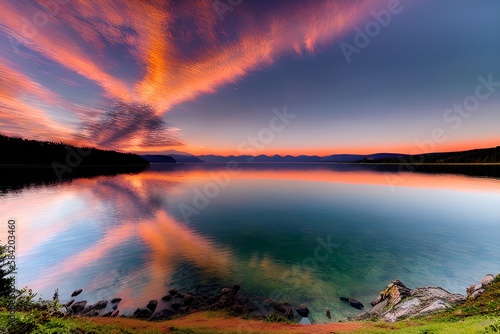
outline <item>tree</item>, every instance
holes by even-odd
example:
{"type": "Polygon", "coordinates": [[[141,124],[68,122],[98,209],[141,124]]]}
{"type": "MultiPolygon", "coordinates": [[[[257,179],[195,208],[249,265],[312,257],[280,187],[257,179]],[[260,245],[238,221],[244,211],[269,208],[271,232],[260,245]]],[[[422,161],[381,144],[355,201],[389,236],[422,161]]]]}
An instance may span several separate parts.
{"type": "Polygon", "coordinates": [[[5,297],[9,297],[14,289],[15,289],[14,284],[15,278],[11,274],[16,268],[11,266],[9,256],[11,255],[7,251],[7,246],[3,245],[0,245],[0,298],[5,297]]]}

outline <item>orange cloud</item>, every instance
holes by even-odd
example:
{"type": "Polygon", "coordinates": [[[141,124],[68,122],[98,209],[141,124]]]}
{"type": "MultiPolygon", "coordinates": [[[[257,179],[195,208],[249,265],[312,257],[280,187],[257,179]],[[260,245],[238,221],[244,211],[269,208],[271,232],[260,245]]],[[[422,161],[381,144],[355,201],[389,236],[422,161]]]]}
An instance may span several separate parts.
{"type": "Polygon", "coordinates": [[[16,135],[23,132],[22,130],[27,129],[33,130],[31,134],[33,137],[52,138],[54,133],[58,134],[58,138],[68,138],[70,131],[68,127],[57,121],[56,117],[50,114],[43,106],[49,106],[59,102],[62,98],[31,79],[23,74],[8,67],[4,64],[0,63],[0,124],[3,128],[7,129],[6,134],[16,135]]]}
{"type": "MultiPolygon", "coordinates": [[[[6,1],[0,2],[0,34],[10,41],[9,51],[0,54],[1,62],[18,57],[29,59],[33,52],[93,82],[102,89],[102,97],[92,104],[98,109],[103,108],[112,100],[130,104],[137,103],[150,105],[160,117],[174,106],[203,94],[215,92],[217,88],[240,79],[252,71],[273,63],[284,54],[313,52],[324,43],[330,43],[359,20],[366,11],[362,10],[367,1],[359,1],[355,4],[341,1],[318,1],[282,7],[273,12],[253,13],[244,2],[230,13],[238,24],[238,30],[227,21],[221,22],[212,1],[137,1],[101,2],[86,0],[75,0],[67,3],[54,1],[48,6],[46,1],[38,0],[30,3],[6,1]],[[29,49],[30,53],[23,51],[23,46],[29,49]]],[[[50,129],[39,130],[26,119],[17,127],[3,120],[3,125],[10,133],[28,129],[28,133],[40,133],[54,139],[69,138],[69,132],[74,134],[73,141],[83,142],[78,127],[58,126],[49,120],[35,119],[50,129]]],[[[81,105],[71,105],[64,112],[77,115],[81,122],[95,117],[95,111],[87,110],[81,105]]],[[[8,120],[5,110],[28,111],[28,119],[37,113],[18,101],[7,106],[0,106],[4,111],[0,117],[8,120]]],[[[139,137],[145,135],[139,130],[124,146],[137,150],[145,150],[150,143],[142,143],[139,137]]],[[[51,92],[41,92],[32,84],[28,89],[41,99],[50,96],[51,92]]],[[[86,135],[85,144],[93,139],[86,135]]],[[[10,95],[13,99],[20,99],[19,95],[10,95]]]]}

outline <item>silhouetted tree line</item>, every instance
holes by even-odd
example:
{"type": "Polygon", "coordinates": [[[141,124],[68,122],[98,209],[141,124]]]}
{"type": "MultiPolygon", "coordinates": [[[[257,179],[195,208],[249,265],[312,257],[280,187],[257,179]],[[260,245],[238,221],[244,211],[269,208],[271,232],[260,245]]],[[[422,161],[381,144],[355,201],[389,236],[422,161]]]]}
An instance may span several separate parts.
{"type": "Polygon", "coordinates": [[[468,151],[438,153],[434,153],[415,155],[403,155],[397,158],[388,158],[368,161],[372,163],[410,163],[408,164],[417,163],[432,163],[441,164],[446,163],[450,164],[465,163],[500,163],[500,146],[494,148],[470,150],[468,151]]]}
{"type": "Polygon", "coordinates": [[[0,194],[13,191],[19,191],[27,187],[55,185],[61,182],[69,182],[77,178],[89,178],[99,176],[110,176],[125,173],[140,173],[149,167],[149,162],[137,155],[85,147],[77,147],[56,142],[29,140],[0,135],[0,194]],[[20,167],[32,167],[30,168],[18,168],[20,167]]]}
{"type": "Polygon", "coordinates": [[[139,165],[146,166],[150,163],[138,155],[107,150],[103,150],[87,147],[77,147],[57,142],[30,140],[0,135],[0,164],[29,165],[45,165],[52,166],[55,162],[59,167],[66,166],[72,169],[89,166],[108,166],[139,165]]]}

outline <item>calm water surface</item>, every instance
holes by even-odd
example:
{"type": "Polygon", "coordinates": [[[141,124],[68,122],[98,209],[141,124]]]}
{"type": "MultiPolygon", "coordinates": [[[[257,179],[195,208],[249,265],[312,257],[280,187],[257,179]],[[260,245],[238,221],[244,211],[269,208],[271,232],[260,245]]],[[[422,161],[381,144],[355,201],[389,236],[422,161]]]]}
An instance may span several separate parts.
{"type": "MultiPolygon", "coordinates": [[[[338,319],[357,312],[339,301],[339,296],[355,297],[367,305],[390,280],[398,278],[411,287],[430,285],[441,286],[453,292],[464,293],[465,286],[479,280],[485,273],[500,273],[500,180],[465,176],[378,172],[337,165],[241,165],[238,171],[227,171],[226,165],[154,165],[148,171],[138,174],[75,180],[71,183],[26,189],[1,195],[0,216],[5,220],[10,217],[17,218],[18,272],[18,287],[28,286],[49,300],[57,287],[64,302],[75,288],[84,288],[81,298],[90,302],[117,297],[122,297],[121,310],[129,312],[153,299],[160,299],[172,286],[185,291],[203,292],[227,284],[239,283],[245,295],[272,298],[309,304],[313,321],[324,322],[323,308],[327,305],[338,319]]],[[[0,237],[6,239],[4,230],[0,237]]]]}

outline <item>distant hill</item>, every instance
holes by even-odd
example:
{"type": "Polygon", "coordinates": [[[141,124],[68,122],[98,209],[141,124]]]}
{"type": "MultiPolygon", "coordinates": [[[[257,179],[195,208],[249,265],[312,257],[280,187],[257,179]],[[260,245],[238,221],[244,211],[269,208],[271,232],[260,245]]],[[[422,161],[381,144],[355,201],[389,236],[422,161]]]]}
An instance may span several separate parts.
{"type": "Polygon", "coordinates": [[[160,153],[174,158],[178,163],[196,163],[203,162],[203,160],[196,156],[189,153],[179,151],[175,150],[168,150],[160,153]]]}
{"type": "Polygon", "coordinates": [[[198,163],[205,162],[198,157],[193,155],[183,155],[169,154],[169,156],[173,157],[177,162],[182,163],[198,163]]]}
{"type": "Polygon", "coordinates": [[[164,155],[141,155],[141,157],[145,159],[151,163],[176,163],[176,158],[175,160],[172,156],[164,155]]]}
{"type": "Polygon", "coordinates": [[[235,156],[201,155],[199,158],[206,162],[227,162],[231,161],[242,162],[258,162],[277,163],[296,162],[294,163],[305,162],[315,163],[322,162],[334,162],[341,163],[358,162],[364,159],[369,160],[385,158],[394,158],[402,155],[401,154],[383,153],[376,153],[378,154],[364,155],[359,155],[339,154],[321,157],[316,155],[310,156],[306,155],[294,156],[288,155],[284,156],[276,155],[271,156],[263,155],[254,156],[246,155],[235,156]]]}
{"type": "Polygon", "coordinates": [[[333,155],[321,158],[323,162],[358,162],[365,159],[367,160],[371,160],[387,158],[396,158],[402,155],[398,153],[375,153],[377,154],[363,155],[359,155],[341,154],[333,155]]]}
{"type": "Polygon", "coordinates": [[[148,166],[149,162],[137,155],[128,153],[122,153],[114,151],[104,150],[88,147],[77,147],[57,142],[38,141],[0,135],[0,165],[21,166],[46,166],[53,167],[55,163],[57,168],[72,168],[95,166],[148,166]]]}
{"type": "Polygon", "coordinates": [[[478,149],[464,151],[452,152],[433,153],[414,155],[400,155],[399,157],[383,158],[371,160],[365,159],[362,162],[383,163],[420,163],[443,164],[475,163],[500,163],[500,145],[494,148],[478,149]]]}

